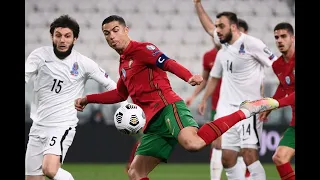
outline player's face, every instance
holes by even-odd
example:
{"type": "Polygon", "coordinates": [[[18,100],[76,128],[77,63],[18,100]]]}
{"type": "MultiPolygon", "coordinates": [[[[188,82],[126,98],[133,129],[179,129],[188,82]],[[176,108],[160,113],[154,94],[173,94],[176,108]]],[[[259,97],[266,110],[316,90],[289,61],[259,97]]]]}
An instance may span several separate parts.
{"type": "Polygon", "coordinates": [[[225,43],[231,41],[232,37],[232,27],[233,29],[235,25],[230,25],[229,19],[227,17],[223,16],[221,16],[221,17],[217,19],[215,23],[217,34],[221,43],[225,43]]]}
{"type": "Polygon", "coordinates": [[[61,53],[65,53],[71,50],[76,40],[73,35],[73,31],[70,29],[69,28],[57,27],[54,31],[52,37],[52,39],[54,47],[57,51],[61,53]]]}
{"type": "Polygon", "coordinates": [[[104,24],[102,27],[102,31],[104,35],[107,42],[108,42],[109,46],[116,50],[123,50],[126,46],[128,39],[129,41],[128,31],[128,27],[126,27],[123,25],[122,25],[117,21],[112,21],[112,22],[104,24]]]}
{"type": "Polygon", "coordinates": [[[276,44],[278,48],[281,53],[285,53],[294,45],[294,41],[295,39],[293,35],[289,33],[286,29],[282,29],[274,31],[274,35],[276,42],[276,44]]]}

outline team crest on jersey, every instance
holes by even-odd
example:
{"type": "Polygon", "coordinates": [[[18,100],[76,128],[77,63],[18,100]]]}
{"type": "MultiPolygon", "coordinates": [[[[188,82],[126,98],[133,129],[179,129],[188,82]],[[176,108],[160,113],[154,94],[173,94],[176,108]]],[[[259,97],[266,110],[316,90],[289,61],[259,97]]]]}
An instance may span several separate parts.
{"type": "Polygon", "coordinates": [[[123,67],[121,71],[123,76],[125,79],[126,77],[126,72],[124,68],[123,67]]]}
{"type": "Polygon", "coordinates": [[[290,78],[291,77],[287,76],[286,75],[285,80],[288,85],[290,85],[291,81],[290,82],[290,78]]]}
{"type": "Polygon", "coordinates": [[[76,76],[77,76],[79,72],[78,73],[79,66],[77,62],[76,61],[73,65],[71,72],[70,70],[71,75],[76,76]]]}
{"type": "Polygon", "coordinates": [[[241,55],[245,54],[244,45],[243,43],[242,43],[239,50],[239,54],[241,54],[241,55]]]}

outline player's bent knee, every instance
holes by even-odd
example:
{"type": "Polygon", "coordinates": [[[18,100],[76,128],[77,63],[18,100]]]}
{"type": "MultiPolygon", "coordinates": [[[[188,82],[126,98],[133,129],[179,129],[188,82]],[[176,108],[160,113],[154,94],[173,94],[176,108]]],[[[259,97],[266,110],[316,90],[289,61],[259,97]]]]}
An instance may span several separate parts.
{"type": "Polygon", "coordinates": [[[190,152],[196,152],[200,150],[204,147],[206,146],[206,144],[203,139],[198,136],[197,133],[197,128],[193,127],[186,127],[181,130],[178,136],[178,140],[181,146],[186,150],[190,152]]]}

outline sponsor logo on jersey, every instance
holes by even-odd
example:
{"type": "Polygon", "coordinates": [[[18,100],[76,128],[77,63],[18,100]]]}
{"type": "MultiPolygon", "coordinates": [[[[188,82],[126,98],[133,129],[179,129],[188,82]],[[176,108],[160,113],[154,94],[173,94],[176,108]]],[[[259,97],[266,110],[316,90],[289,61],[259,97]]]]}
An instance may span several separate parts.
{"type": "Polygon", "coordinates": [[[73,65],[72,69],[70,73],[72,74],[70,75],[77,76],[79,72],[78,73],[79,66],[77,62],[76,61],[73,65]]]}
{"type": "Polygon", "coordinates": [[[242,43],[239,50],[239,54],[241,54],[241,55],[245,54],[244,45],[243,43],[242,43]]]}
{"type": "Polygon", "coordinates": [[[99,68],[102,73],[104,73],[104,75],[107,79],[108,78],[108,74],[100,67],[99,68]]]}

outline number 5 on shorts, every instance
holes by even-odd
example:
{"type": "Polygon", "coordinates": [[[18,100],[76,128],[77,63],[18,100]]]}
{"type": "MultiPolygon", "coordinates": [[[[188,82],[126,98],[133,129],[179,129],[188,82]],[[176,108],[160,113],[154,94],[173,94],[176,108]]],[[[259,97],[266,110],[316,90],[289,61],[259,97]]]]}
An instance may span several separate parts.
{"type": "Polygon", "coordinates": [[[49,145],[52,146],[53,146],[57,143],[56,142],[57,137],[53,136],[50,141],[49,145]]]}

